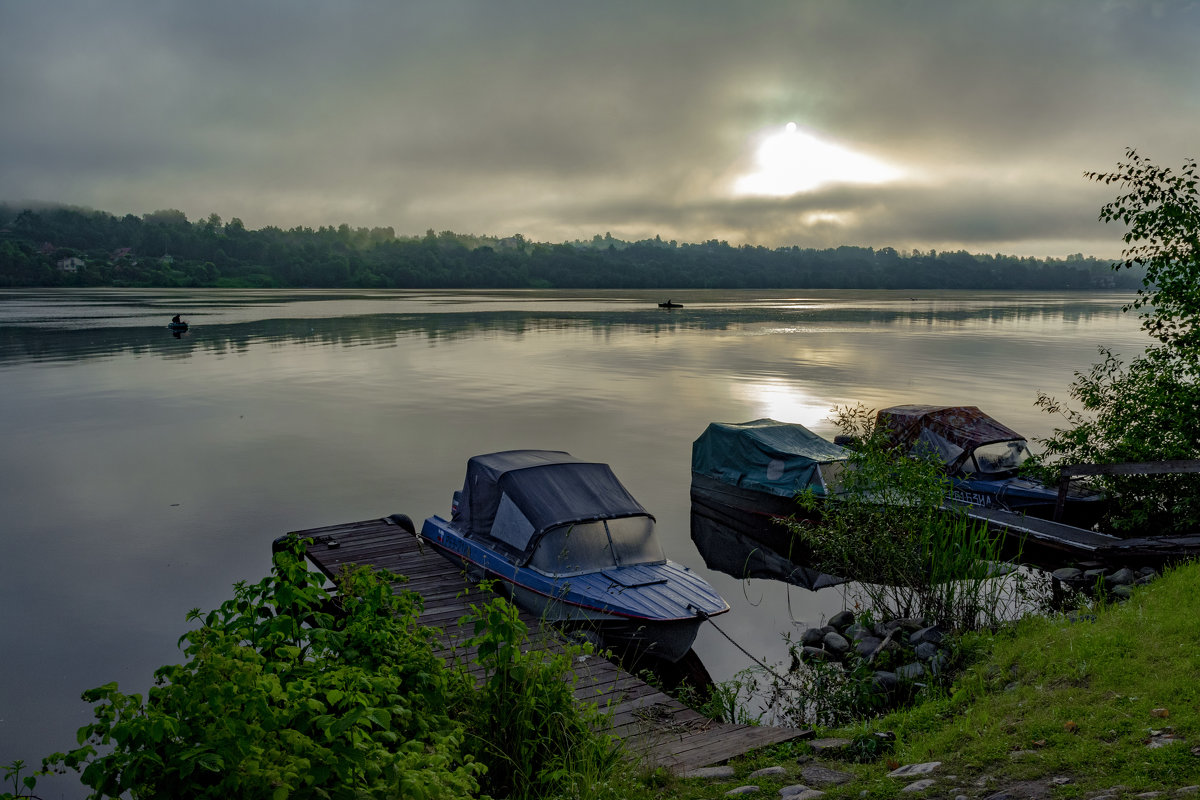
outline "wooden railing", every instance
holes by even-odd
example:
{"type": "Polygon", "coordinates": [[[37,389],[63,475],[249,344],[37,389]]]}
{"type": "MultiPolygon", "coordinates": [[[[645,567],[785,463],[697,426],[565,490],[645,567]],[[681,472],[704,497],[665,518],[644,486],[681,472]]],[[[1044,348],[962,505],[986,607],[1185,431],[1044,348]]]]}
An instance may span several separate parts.
{"type": "Polygon", "coordinates": [[[1077,477],[1096,475],[1118,475],[1188,473],[1200,472],[1200,460],[1171,460],[1165,461],[1106,464],[1081,464],[1064,467],[1061,471],[1056,505],[1053,520],[1058,522],[1063,514],[1070,481],[1077,477]]]}

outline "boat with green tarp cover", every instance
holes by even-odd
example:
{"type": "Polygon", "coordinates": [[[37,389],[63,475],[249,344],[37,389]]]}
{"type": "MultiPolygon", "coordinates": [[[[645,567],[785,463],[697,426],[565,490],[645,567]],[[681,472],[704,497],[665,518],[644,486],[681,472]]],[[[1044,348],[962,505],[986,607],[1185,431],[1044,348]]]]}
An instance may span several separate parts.
{"type": "MultiPolygon", "coordinates": [[[[744,548],[746,539],[764,546],[799,568],[804,567],[808,553],[780,520],[805,513],[796,500],[797,495],[810,490],[818,500],[836,493],[849,451],[800,425],[765,418],[743,423],[711,423],[693,443],[691,468],[692,538],[711,568],[721,569],[725,559],[713,559],[736,544],[744,548]]],[[[787,581],[813,589],[842,581],[838,578],[806,568],[785,571],[787,581]]]]}

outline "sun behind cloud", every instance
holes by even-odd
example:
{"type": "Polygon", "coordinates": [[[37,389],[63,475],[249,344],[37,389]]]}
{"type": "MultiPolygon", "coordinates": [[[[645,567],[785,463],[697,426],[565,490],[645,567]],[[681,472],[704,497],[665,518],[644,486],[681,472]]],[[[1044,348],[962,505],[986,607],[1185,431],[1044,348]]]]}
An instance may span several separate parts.
{"type": "Polygon", "coordinates": [[[737,195],[788,196],[836,183],[856,183],[877,184],[895,180],[905,174],[899,168],[834,143],[828,142],[798,128],[794,122],[788,122],[783,131],[767,135],[757,147],[755,170],[736,179],[732,191],[737,195]]]}

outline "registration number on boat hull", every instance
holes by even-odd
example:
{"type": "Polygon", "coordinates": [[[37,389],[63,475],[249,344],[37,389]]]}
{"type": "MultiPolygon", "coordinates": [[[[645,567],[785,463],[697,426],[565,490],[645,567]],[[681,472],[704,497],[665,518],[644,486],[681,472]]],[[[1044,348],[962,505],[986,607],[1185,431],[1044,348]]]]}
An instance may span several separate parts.
{"type": "Polygon", "coordinates": [[[955,489],[951,493],[951,497],[954,501],[974,506],[982,507],[986,508],[994,506],[993,496],[985,493],[955,489]]]}

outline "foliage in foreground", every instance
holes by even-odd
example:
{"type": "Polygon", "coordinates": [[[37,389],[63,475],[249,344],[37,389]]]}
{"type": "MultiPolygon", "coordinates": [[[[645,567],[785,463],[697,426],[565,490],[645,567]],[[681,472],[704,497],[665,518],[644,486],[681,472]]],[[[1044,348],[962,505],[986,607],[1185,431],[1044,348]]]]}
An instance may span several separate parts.
{"type": "MultiPolygon", "coordinates": [[[[603,777],[617,762],[611,742],[593,732],[600,715],[594,706],[580,710],[565,679],[574,650],[548,658],[526,647],[527,633],[512,607],[500,598],[471,610],[476,634],[467,643],[477,647],[484,683],[479,689],[464,665],[450,667],[433,652],[433,632],[417,623],[422,599],[411,592],[394,593],[389,583],[398,576],[361,570],[342,575],[336,599],[322,589],[323,575],[305,569],[300,542],[277,555],[272,575],[255,584],[236,584],[234,597],[206,615],[188,614],[201,625],[181,637],[186,663],[159,668],[147,697],[120,692],[115,682],[84,693],[97,720],[79,730],[79,748],[44,759],[43,770],[78,770],[92,797],[287,798],[463,798],[485,793],[515,797],[540,797],[576,789],[580,774],[603,777]]],[[[35,776],[22,776],[16,762],[5,771],[18,796],[33,796],[35,776]]]]}
{"type": "Polygon", "coordinates": [[[394,594],[387,584],[363,570],[343,576],[339,611],[321,586],[321,575],[308,572],[295,552],[278,553],[272,575],[253,585],[238,583],[233,598],[205,616],[194,610],[188,617],[202,624],[182,637],[185,664],[160,667],[147,697],[121,693],[115,682],[84,693],[84,699],[95,704],[95,722],[79,730],[80,748],[48,758],[49,765],[81,769],[82,782],[99,798],[130,793],[133,797],[349,797],[396,794],[422,798],[459,797],[477,792],[481,766],[463,755],[464,729],[448,713],[453,677],[433,654],[429,634],[415,623],[421,601],[410,593],[394,594]]]}
{"type": "Polygon", "coordinates": [[[566,645],[559,651],[541,651],[531,648],[525,624],[519,619],[516,607],[498,596],[486,603],[471,605],[475,634],[467,643],[477,648],[476,661],[485,668],[485,680],[478,690],[463,694],[459,715],[468,722],[467,750],[488,766],[485,785],[490,794],[501,797],[543,797],[571,791],[577,796],[587,795],[590,786],[614,770],[621,756],[609,737],[595,733],[604,719],[595,705],[577,705],[574,696],[575,681],[565,679],[574,660],[590,651],[590,645],[566,645]]]}
{"type": "MultiPolygon", "coordinates": [[[[1100,464],[1200,458],[1200,183],[1195,159],[1187,160],[1178,174],[1168,168],[1159,167],[1130,149],[1114,173],[1088,173],[1086,177],[1107,184],[1117,184],[1127,191],[1101,209],[1100,220],[1126,224],[1124,260],[1112,268],[1144,270],[1143,286],[1125,310],[1139,309],[1143,329],[1158,342],[1126,365],[1119,356],[1101,348],[1102,361],[1077,374],[1069,393],[1083,408],[1077,411],[1045,394],[1039,395],[1037,404],[1048,412],[1063,415],[1069,425],[1041,442],[1046,452],[1040,457],[1042,477],[1058,480],[1053,465],[1080,463],[1100,464]]],[[[1200,474],[1109,476],[1098,481],[1115,500],[1105,526],[1115,532],[1136,535],[1192,532],[1200,528],[1200,474]]]]}
{"type": "Polygon", "coordinates": [[[955,509],[942,508],[950,487],[941,462],[930,454],[907,453],[891,444],[885,431],[875,430],[873,412],[861,406],[836,410],[839,427],[857,440],[842,476],[838,495],[819,502],[810,495],[801,498],[802,505],[820,514],[818,522],[793,522],[788,526],[812,551],[811,565],[822,571],[856,580],[848,588],[856,604],[870,611],[876,619],[926,618],[950,630],[970,630],[997,622],[1006,612],[1005,594],[1010,587],[993,577],[993,566],[999,559],[1000,539],[955,509]]]}

